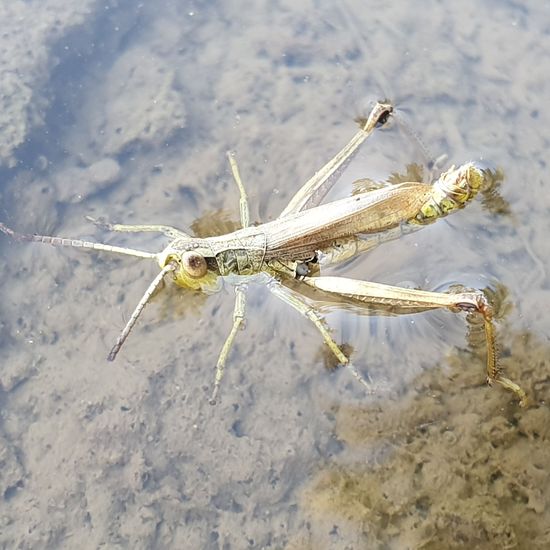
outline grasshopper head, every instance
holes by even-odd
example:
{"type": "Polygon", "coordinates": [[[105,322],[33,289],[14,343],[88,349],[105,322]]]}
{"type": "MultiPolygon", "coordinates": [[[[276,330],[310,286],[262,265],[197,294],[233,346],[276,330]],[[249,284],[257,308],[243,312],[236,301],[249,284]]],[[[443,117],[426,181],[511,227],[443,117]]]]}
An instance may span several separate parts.
{"type": "Polygon", "coordinates": [[[176,269],[173,273],[174,280],[177,285],[189,289],[205,291],[213,291],[217,289],[217,285],[219,273],[215,257],[210,248],[204,239],[194,238],[187,239],[176,239],[161,252],[158,257],[158,261],[161,268],[171,263],[176,265],[176,269]]]}

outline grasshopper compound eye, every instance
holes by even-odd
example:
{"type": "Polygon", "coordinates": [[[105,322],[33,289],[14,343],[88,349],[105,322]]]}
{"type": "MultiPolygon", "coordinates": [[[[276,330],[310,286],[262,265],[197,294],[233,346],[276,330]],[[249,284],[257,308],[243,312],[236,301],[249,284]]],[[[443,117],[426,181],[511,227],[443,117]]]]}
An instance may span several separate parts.
{"type": "Polygon", "coordinates": [[[196,252],[188,251],[182,255],[181,259],[182,265],[184,269],[191,278],[197,279],[203,277],[207,272],[207,264],[205,258],[200,254],[196,252]]]}

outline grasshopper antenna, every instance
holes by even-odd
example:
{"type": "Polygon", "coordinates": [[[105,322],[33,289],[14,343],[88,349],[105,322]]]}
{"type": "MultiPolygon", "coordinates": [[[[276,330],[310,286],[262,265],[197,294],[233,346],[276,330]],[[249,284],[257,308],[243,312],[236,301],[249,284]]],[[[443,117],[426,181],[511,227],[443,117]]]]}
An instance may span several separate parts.
{"type": "Polygon", "coordinates": [[[20,234],[0,222],[0,231],[17,241],[37,242],[62,247],[69,247],[108,252],[127,255],[141,258],[158,260],[157,254],[147,252],[128,248],[74,239],[41,235],[20,234]]]}
{"type": "Polygon", "coordinates": [[[417,144],[424,159],[427,164],[429,170],[437,170],[440,165],[446,160],[447,156],[446,154],[440,155],[439,157],[435,158],[428,147],[420,136],[418,132],[415,131],[402,113],[402,111],[394,109],[393,115],[399,125],[407,135],[411,139],[417,144]]]}
{"type": "Polygon", "coordinates": [[[119,336],[115,344],[108,355],[108,361],[114,361],[118,353],[131,331],[140,315],[150,299],[152,295],[160,285],[167,273],[172,272],[176,269],[176,265],[172,263],[168,263],[150,284],[132,314],[129,320],[119,336]]]}

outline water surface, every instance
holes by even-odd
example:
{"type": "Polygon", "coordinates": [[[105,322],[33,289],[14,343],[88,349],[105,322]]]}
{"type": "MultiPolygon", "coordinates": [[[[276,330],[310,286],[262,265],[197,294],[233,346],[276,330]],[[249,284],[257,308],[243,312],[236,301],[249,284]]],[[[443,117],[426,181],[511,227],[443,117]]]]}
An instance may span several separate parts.
{"type": "MultiPolygon", "coordinates": [[[[502,194],[511,206],[511,215],[494,216],[478,202],[447,220],[380,248],[335,273],[393,284],[443,290],[454,282],[499,289],[504,314],[498,325],[503,368],[532,396],[532,407],[522,411],[509,393],[484,386],[483,348],[469,343],[464,319],[447,311],[400,318],[370,318],[338,307],[326,312],[336,339],[354,348],[353,363],[382,390],[367,397],[344,369],[326,372],[321,339],[314,327],[258,285],[250,288],[247,326],[231,355],[218,406],[208,405],[217,356],[230,326],[234,297],[230,284],[208,298],[167,288],[157,295],[114,364],[107,363],[106,354],[158,268],[148,262],[1,240],[0,337],[1,544],[7,548],[290,548],[546,548],[549,541],[548,278],[546,154],[548,139],[550,8],[540,2],[340,2],[154,2],[51,2],[15,4],[0,14],[6,31],[2,78],[0,219],[21,231],[92,239],[156,251],[166,244],[162,236],[107,234],[85,220],[86,214],[124,223],[165,223],[186,229],[199,220],[238,221],[238,192],[231,178],[224,152],[235,150],[256,222],[275,218],[298,188],[355,133],[354,117],[366,115],[373,100],[389,97],[432,156],[448,155],[445,166],[483,159],[503,169],[502,194]]],[[[345,196],[359,176],[383,180],[413,162],[426,162],[420,146],[396,124],[372,137],[341,180],[333,196],[345,196]]]]}

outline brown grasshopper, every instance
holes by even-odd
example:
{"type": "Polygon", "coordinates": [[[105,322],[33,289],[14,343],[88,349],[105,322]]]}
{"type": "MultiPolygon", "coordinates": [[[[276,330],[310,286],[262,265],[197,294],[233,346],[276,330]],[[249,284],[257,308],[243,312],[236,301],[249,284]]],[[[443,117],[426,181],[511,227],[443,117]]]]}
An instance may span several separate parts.
{"type": "Polygon", "coordinates": [[[347,278],[320,276],[320,269],[347,260],[382,243],[408,233],[460,209],[488,185],[487,173],[472,163],[448,170],[432,184],[413,182],[373,186],[368,191],[326,204],[319,205],[346,165],[377,126],[383,125],[394,111],[390,103],[378,102],[367,119],[360,120],[360,128],[344,148],[303,185],[276,220],[256,226],[250,226],[248,201],[235,159],[228,153],[232,174],[240,192],[240,219],[242,228],[226,235],[203,238],[194,237],[176,228],[163,225],[128,225],[103,223],[89,218],[95,223],[113,231],[130,232],[160,232],[172,240],[159,254],[99,243],[48,236],[19,234],[0,222],[0,231],[16,239],[113,253],[154,260],[162,268],[146,290],[108,356],[110,362],[114,359],[152,295],[167,275],[182,288],[205,291],[214,288],[219,277],[236,276],[236,297],[232,328],[219,354],[211,403],[215,403],[223,376],[227,357],[245,314],[247,276],[266,273],[270,291],[313,322],[334,355],[371,392],[371,387],[355,369],[332,337],[323,318],[290,284],[293,280],[319,293],[361,305],[382,307],[393,313],[416,313],[438,308],[478,313],[483,317],[487,344],[487,382],[499,384],[514,393],[523,407],[527,400],[525,392],[515,383],[503,376],[498,364],[492,310],[484,294],[479,291],[444,293],[402,288],[347,278]]]}

